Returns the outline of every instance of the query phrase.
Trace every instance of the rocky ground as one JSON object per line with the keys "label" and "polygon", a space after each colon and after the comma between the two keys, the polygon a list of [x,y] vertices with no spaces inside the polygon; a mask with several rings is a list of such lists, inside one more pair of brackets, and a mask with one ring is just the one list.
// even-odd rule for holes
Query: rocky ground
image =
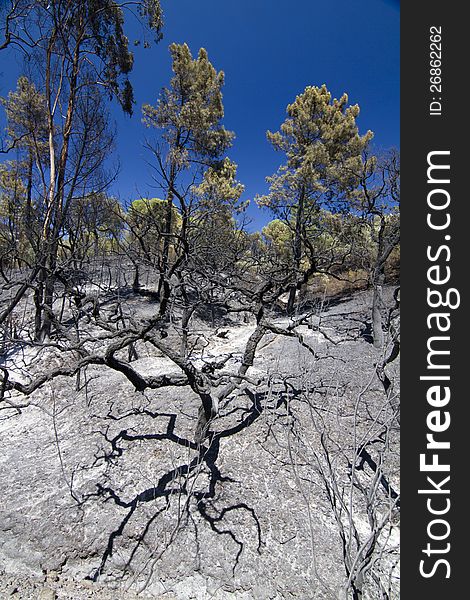
{"label": "rocky ground", "polygon": [[[352,429],[363,432],[384,415],[384,394],[374,366],[382,357],[369,341],[367,323],[371,298],[369,292],[360,292],[339,302],[326,303],[300,331],[315,355],[294,339],[269,334],[263,341],[251,375],[265,381],[258,387],[251,385],[229,397],[213,427],[212,443],[198,448],[193,441],[198,405],[197,398],[184,387],[138,393],[121,374],[99,367],[89,367],[80,380],[57,379],[34,394],[31,405],[19,411],[4,408],[0,413],[0,598],[54,600],[158,598],[183,600],[196,599],[278,600],[291,598],[323,600],[337,598],[344,571],[338,528],[317,466],[322,428],[348,447]],[[243,344],[255,325],[234,322],[210,336],[203,357],[231,354],[234,365],[240,361]],[[142,372],[158,373],[169,368],[167,360],[142,345],[132,366]],[[391,427],[385,471],[390,487],[398,491],[398,432]],[[27,378],[29,370],[48,369],[61,358],[46,352],[37,357],[26,355],[16,376]],[[367,536],[368,520],[357,508],[357,528]],[[398,361],[387,367],[388,375],[398,390]],[[398,527],[388,529],[388,547],[398,544]],[[349,481],[346,460],[342,485]],[[394,587],[398,578],[397,569],[391,569]],[[374,476],[364,468],[361,477]]]}

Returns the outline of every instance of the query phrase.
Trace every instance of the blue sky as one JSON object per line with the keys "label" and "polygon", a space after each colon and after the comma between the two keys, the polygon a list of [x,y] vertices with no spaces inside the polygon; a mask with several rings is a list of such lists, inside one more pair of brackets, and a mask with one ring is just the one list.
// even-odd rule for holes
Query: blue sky
{"label": "blue sky", "polygon": [[[351,103],[358,103],[362,109],[358,122],[361,133],[370,128],[375,134],[375,144],[379,147],[399,146],[399,2],[395,0],[338,0],[334,2],[270,0],[162,0],[165,16],[164,40],[150,49],[136,48],[134,70],[131,77],[136,99],[135,111],[132,118],[121,115],[116,105],[112,106],[112,116],[116,119],[118,133],[117,152],[122,169],[111,190],[124,201],[144,195],[155,196],[159,192],[152,188],[151,171],[147,163],[152,158],[142,145],[148,132],[141,123],[141,106],[145,101],[154,104],[161,88],[167,84],[172,75],[168,47],[171,42],[187,43],[195,56],[201,46],[205,47],[214,66],[225,72],[226,82],[224,89],[225,125],[237,135],[229,155],[238,165],[238,178],[246,187],[244,197],[253,199],[256,194],[267,192],[265,177],[273,173],[282,161],[282,156],[274,151],[266,140],[266,129],[277,130],[284,119],[286,106],[309,85],[325,84],[335,97],[347,92]],[[0,94],[5,95],[16,79],[14,64],[7,65],[1,61]],[[253,201],[249,211],[253,229],[263,225],[271,216],[257,208]],[[141,34],[134,23],[129,32],[130,42]]]}

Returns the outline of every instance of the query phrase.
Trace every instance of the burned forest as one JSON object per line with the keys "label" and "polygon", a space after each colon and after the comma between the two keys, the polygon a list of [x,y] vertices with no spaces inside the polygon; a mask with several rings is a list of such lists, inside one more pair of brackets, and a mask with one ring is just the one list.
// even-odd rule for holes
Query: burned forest
{"label": "burned forest", "polygon": [[[266,138],[280,165],[274,173],[265,173],[267,187],[249,200],[231,152],[237,141],[224,108],[225,75],[206,49],[168,41],[171,73],[162,88],[148,82],[150,102],[137,106],[132,89],[133,49],[126,32],[130,18],[140,25],[135,48],[160,47],[166,21],[158,0],[116,2],[109,0],[10,0],[1,7],[0,60],[18,56],[24,66],[14,88],[1,95],[3,119],[0,171],[0,516],[0,596],[29,599],[189,598],[390,600],[399,598],[399,364],[400,342],[399,238],[400,160],[398,149],[377,149],[372,131],[359,131],[359,107],[345,93],[336,99],[325,84],[291,90],[284,120]],[[140,134],[154,193],[123,197],[113,185],[119,170],[114,151],[118,133],[110,109],[129,115]],[[266,217],[264,226],[252,226],[249,214],[256,209]]]}

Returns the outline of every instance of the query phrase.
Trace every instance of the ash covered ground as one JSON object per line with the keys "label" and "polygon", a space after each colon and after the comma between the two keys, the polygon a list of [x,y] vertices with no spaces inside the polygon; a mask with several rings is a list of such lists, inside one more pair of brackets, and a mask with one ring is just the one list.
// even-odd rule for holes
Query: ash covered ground
{"label": "ash covered ground", "polygon": [[[246,382],[224,400],[203,444],[193,442],[200,399],[187,387],[173,387],[137,392],[123,375],[101,366],[89,366],[78,378],[59,377],[47,383],[30,397],[30,405],[18,410],[5,406],[0,413],[0,597],[24,599],[124,599],[128,598],[274,600],[295,598],[322,600],[340,598],[346,574],[341,533],[354,530],[365,544],[382,516],[386,520],[375,540],[383,558],[373,575],[398,599],[399,487],[398,358],[385,366],[387,388],[377,369],[390,349],[378,350],[371,344],[369,327],[371,294],[364,290],[337,301],[319,303],[317,312],[298,329],[301,339],[266,333]],[[214,330],[202,320],[197,325],[205,342],[195,348],[200,362],[228,356],[227,368],[239,366],[244,346],[255,324],[228,320]],[[20,349],[6,358],[17,379],[24,381],[61,363],[62,357],[53,349]],[[144,375],[179,371],[176,366],[144,342],[137,344],[133,368]],[[375,488],[376,513],[373,521],[361,499],[367,486]],[[151,300],[137,298],[132,309],[144,315],[152,310]],[[344,507],[338,516],[330,497],[335,488]],[[391,287],[385,290],[388,306],[393,304]],[[289,319],[281,316],[274,322],[286,327]],[[364,598],[381,597],[371,590]]]}

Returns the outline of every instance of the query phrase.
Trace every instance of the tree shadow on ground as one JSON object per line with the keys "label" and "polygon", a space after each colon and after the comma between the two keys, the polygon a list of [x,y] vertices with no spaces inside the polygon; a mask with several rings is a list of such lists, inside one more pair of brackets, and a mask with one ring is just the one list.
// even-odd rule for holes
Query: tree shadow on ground
{"label": "tree shadow on ground", "polygon": [[[182,530],[190,515],[190,511],[195,509],[202,519],[216,535],[229,537],[237,547],[233,560],[232,570],[235,571],[244,548],[244,541],[238,537],[235,531],[224,523],[224,518],[230,513],[241,511],[247,513],[254,523],[257,534],[257,551],[260,552],[263,544],[261,527],[256,511],[245,502],[241,502],[217,508],[213,500],[217,498],[217,488],[226,482],[235,482],[232,478],[223,475],[217,463],[219,457],[221,440],[235,435],[252,425],[261,415],[265,409],[267,396],[275,399],[273,408],[288,407],[287,392],[254,392],[244,389],[244,393],[250,400],[250,406],[242,412],[239,422],[234,425],[221,431],[209,431],[205,443],[198,444],[174,433],[178,415],[171,413],[154,413],[148,410],[142,411],[154,418],[164,416],[168,418],[166,431],[162,433],[142,434],[131,434],[124,429],[111,439],[105,436],[111,447],[103,457],[105,461],[112,462],[118,460],[126,449],[120,443],[148,440],[167,440],[181,447],[192,450],[196,453],[191,460],[168,471],[162,475],[155,486],[146,489],[129,500],[124,500],[112,488],[97,484],[97,491],[90,496],[102,498],[106,502],[111,501],[127,511],[118,526],[110,534],[99,565],[88,578],[96,582],[104,572],[109,560],[114,554],[117,539],[124,535],[126,528],[140,505],[161,499],[163,502],[147,521],[136,540],[125,565],[122,576],[124,576],[139,549],[143,544],[152,524],[167,510],[173,495],[184,499],[184,512],[175,530]],[[208,476],[208,481],[202,490],[193,489],[193,479],[203,468]],[[154,563],[159,559],[158,555],[152,558]],[[161,552],[160,557],[172,541]],[[288,395],[292,399],[292,389]]]}

